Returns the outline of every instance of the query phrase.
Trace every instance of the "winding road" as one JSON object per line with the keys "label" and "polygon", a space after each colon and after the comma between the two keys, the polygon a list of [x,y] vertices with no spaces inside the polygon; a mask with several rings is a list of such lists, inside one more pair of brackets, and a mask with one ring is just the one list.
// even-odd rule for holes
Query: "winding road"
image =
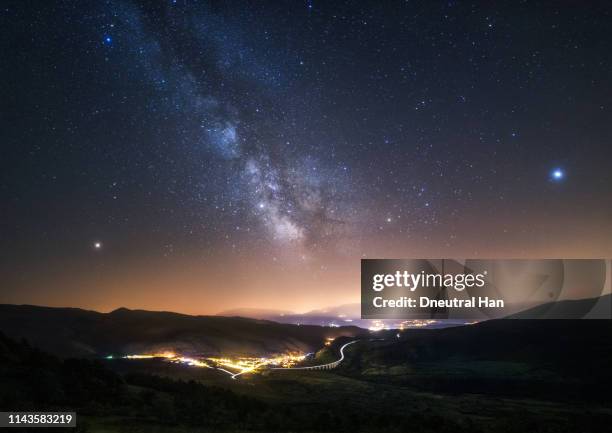
{"label": "winding road", "polygon": [[[350,345],[359,341],[360,340],[354,340],[347,343],[340,347],[340,358],[334,362],[323,364],[311,366],[299,367],[273,367],[269,370],[328,370],[336,368],[345,358],[344,351],[346,347]],[[250,369],[245,370],[235,373],[220,367],[214,368],[219,371],[223,372],[229,375],[232,379],[236,379],[240,375],[254,371],[257,367]]]}
{"label": "winding road", "polygon": [[298,367],[288,367],[290,368],[276,367],[270,369],[272,370],[326,370],[335,368],[343,361],[345,357],[344,353],[344,349],[348,346],[359,341],[360,340],[353,340],[341,346],[340,351],[340,358],[334,362],[312,366]]}

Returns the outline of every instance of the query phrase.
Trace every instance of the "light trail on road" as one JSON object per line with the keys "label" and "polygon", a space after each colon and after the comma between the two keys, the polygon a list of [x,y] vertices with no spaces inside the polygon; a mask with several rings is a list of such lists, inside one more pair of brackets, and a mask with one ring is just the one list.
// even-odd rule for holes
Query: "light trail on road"
{"label": "light trail on road", "polygon": [[348,346],[359,341],[360,340],[354,340],[347,343],[340,347],[340,358],[334,362],[312,366],[298,367],[276,368],[271,368],[274,370],[314,370],[332,368],[336,367],[343,361],[345,357],[344,353],[344,349]]}

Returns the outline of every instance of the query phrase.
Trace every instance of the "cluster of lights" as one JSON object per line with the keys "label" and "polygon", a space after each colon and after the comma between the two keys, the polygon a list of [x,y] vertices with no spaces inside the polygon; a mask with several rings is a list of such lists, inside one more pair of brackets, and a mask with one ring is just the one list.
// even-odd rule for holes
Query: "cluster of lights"
{"label": "cluster of lights", "polygon": [[399,330],[403,330],[407,328],[415,328],[426,327],[433,324],[437,323],[437,320],[428,319],[424,320],[415,319],[413,320],[406,320],[400,323],[399,326]]}
{"label": "cluster of lights", "polygon": [[243,373],[254,371],[262,367],[271,366],[275,367],[288,368],[294,367],[297,364],[305,359],[306,355],[299,353],[289,353],[270,357],[241,357],[236,359],[224,358],[205,358],[214,364]]}
{"label": "cluster of lights", "polygon": [[213,368],[213,367],[205,362],[198,359],[186,357],[177,357],[175,358],[171,358],[170,361],[176,363],[185,364],[189,366],[199,367],[204,368]]}
{"label": "cluster of lights", "polygon": [[[306,355],[292,352],[285,354],[277,355],[270,357],[240,357],[235,359],[210,357],[204,358],[195,358],[178,355],[172,352],[161,352],[163,353],[141,354],[128,355],[121,357],[124,359],[137,360],[161,358],[173,363],[182,364],[194,367],[218,369],[226,372],[234,377],[247,373],[253,372],[259,369],[267,366],[285,368],[290,368],[294,366],[305,359]],[[106,359],[113,359],[112,354]]]}
{"label": "cluster of lights", "polygon": [[[148,359],[159,358],[174,359],[179,357],[174,353],[172,352],[164,352],[162,353],[146,354],[128,355],[123,358],[128,359]],[[108,358],[112,359],[112,355]]]}
{"label": "cluster of lights", "polygon": [[372,324],[369,328],[370,331],[377,332],[386,329],[386,325],[380,320],[374,320]]}

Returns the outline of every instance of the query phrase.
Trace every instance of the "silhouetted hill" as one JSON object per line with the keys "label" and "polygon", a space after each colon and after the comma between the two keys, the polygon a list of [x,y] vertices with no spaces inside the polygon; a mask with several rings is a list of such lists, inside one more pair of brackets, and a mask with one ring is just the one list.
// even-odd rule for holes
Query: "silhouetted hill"
{"label": "silhouetted hill", "polygon": [[397,382],[439,392],[507,393],[527,396],[531,393],[553,398],[567,397],[589,390],[591,399],[604,395],[612,384],[612,372],[609,367],[612,363],[612,320],[519,320],[499,319],[466,326],[434,330],[406,330],[391,340],[381,341],[364,341],[354,346],[343,368],[346,373],[373,380]]}
{"label": "silhouetted hill", "polygon": [[245,318],[212,316],[193,316],[168,312],[154,312],[121,308],[109,313],[102,313],[71,308],[56,308],[21,305],[0,305],[0,330],[14,339],[26,338],[32,345],[59,356],[100,356],[108,354],[147,353],[158,351],[171,350],[194,354],[222,354],[226,355],[249,354],[255,355],[282,352],[289,350],[311,351],[320,347],[327,337],[362,334],[367,332],[357,327],[332,328],[313,326],[299,326]]}
{"label": "silhouetted hill", "polygon": [[608,294],[598,298],[594,298],[574,300],[565,300],[543,304],[521,312],[508,316],[512,319],[528,319],[532,318],[547,319],[579,319],[583,318],[596,319],[608,319],[612,318],[612,295]]}
{"label": "silhouetted hill", "polygon": [[286,310],[265,309],[261,308],[237,308],[223,311],[216,314],[216,316],[235,317],[241,317],[259,319],[270,320],[277,321],[273,318],[281,318],[286,315],[293,315],[294,313],[290,311]]}
{"label": "silhouetted hill", "polygon": [[[1,410],[42,411],[77,411],[77,427],[71,430],[78,433],[106,431],[110,432],[127,431],[117,427],[98,429],[91,429],[86,416],[91,416],[98,420],[105,417],[111,420],[126,416],[128,423],[134,419],[140,420],[147,427],[130,431],[160,431],[158,427],[151,429],[151,424],[156,423],[164,427],[168,423],[201,427],[222,426],[229,431],[235,431],[235,425],[248,416],[254,419],[266,419],[260,414],[268,408],[264,403],[254,398],[238,395],[228,390],[207,386],[194,382],[185,382],[143,374],[135,374],[124,377],[108,369],[102,361],[79,359],[60,359],[30,346],[24,342],[18,342],[6,337],[0,331],[0,406]],[[254,421],[251,426],[266,431],[263,423]],[[126,423],[122,419],[118,425]]]}
{"label": "silhouetted hill", "polygon": [[12,410],[56,410],[66,410],[66,408],[89,405],[107,404],[120,399],[125,393],[125,387],[121,378],[114,373],[106,369],[99,362],[83,360],[61,360],[27,344],[8,338],[0,332],[0,404],[0,408]]}
{"label": "silhouetted hill", "polygon": [[[384,319],[380,320],[364,319],[361,318],[361,303],[352,303],[320,309],[313,310],[303,313],[276,310],[252,308],[242,308],[222,311],[216,315],[221,316],[235,316],[268,320],[280,323],[293,324],[323,326],[337,326],[342,325],[357,326],[361,328],[368,329],[376,323],[377,327],[381,322],[388,328],[398,328],[403,319]],[[462,325],[468,320],[441,320],[418,324],[424,326],[430,329]]]}

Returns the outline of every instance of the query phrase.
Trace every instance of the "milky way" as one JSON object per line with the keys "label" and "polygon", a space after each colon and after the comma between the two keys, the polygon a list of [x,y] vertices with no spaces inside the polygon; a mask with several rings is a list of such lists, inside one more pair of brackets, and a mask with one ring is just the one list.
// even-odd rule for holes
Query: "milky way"
{"label": "milky way", "polygon": [[[334,167],[310,152],[302,150],[284,138],[284,131],[296,124],[296,120],[283,111],[273,100],[277,95],[268,88],[280,79],[262,66],[240,37],[225,28],[226,24],[205,10],[198,10],[186,21],[166,8],[161,15],[119,3],[112,6],[118,11],[114,18],[127,29],[126,38],[136,67],[142,68],[156,94],[155,109],[175,118],[174,129],[191,154],[195,154],[188,146],[205,148],[210,151],[199,156],[205,164],[217,165],[223,173],[236,201],[235,205],[255,218],[267,232],[271,240],[283,246],[294,247],[302,254],[307,254],[349,233],[356,222],[345,202],[349,195],[350,179],[345,167]],[[162,21],[173,28],[172,34],[157,31],[156,21]],[[206,186],[197,181],[197,172],[186,174],[207,193]],[[311,150],[319,147],[308,143],[304,147]],[[183,50],[188,40],[188,53]]]}

